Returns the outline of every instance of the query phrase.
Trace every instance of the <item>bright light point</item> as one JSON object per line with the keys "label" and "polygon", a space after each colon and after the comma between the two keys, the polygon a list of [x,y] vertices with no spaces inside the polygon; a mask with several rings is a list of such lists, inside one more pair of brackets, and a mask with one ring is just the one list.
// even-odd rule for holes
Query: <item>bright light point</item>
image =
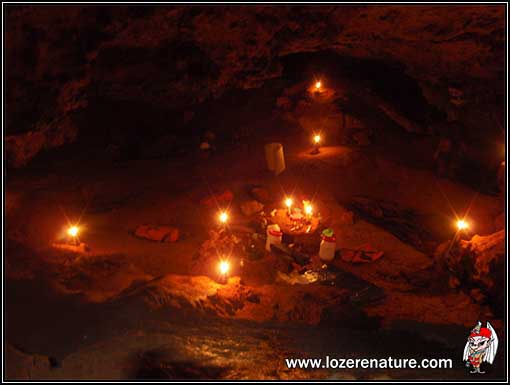
{"label": "bright light point", "polygon": [[322,81],[317,81],[315,84],[315,88],[318,89],[320,89],[322,85],[321,82]]}
{"label": "bright light point", "polygon": [[219,221],[222,223],[226,223],[228,220],[228,214],[225,212],[221,212],[219,216]]}
{"label": "bright light point", "polygon": [[313,210],[312,206],[310,205],[306,205],[304,208],[305,214],[310,215],[312,214]]}
{"label": "bright light point", "polygon": [[457,226],[458,230],[464,230],[468,228],[469,226],[469,225],[466,221],[461,219],[457,221]]}
{"label": "bright light point", "polygon": [[77,226],[72,226],[68,228],[67,233],[72,237],[76,237],[78,235],[79,229]]}
{"label": "bright light point", "polygon": [[318,135],[315,135],[313,139],[316,144],[318,144],[321,140],[321,136],[317,134]]}
{"label": "bright light point", "polygon": [[219,266],[219,271],[221,275],[226,275],[229,271],[230,270],[230,266],[229,262],[225,261],[220,261]]}
{"label": "bright light point", "polygon": [[290,208],[292,206],[293,202],[294,201],[290,198],[287,198],[285,201],[285,203],[286,207]]}

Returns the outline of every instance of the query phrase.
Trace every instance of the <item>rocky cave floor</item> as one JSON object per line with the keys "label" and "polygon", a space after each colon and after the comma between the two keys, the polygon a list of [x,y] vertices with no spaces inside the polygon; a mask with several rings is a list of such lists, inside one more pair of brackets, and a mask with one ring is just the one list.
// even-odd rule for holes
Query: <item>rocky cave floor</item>
{"label": "rocky cave floor", "polygon": [[[484,194],[453,180],[438,177],[424,164],[421,149],[433,146],[431,137],[411,135],[399,130],[368,140],[359,135],[357,143],[337,143],[329,136],[319,155],[310,155],[309,135],[295,129],[294,125],[327,125],[323,117],[335,117],[335,104],[326,95],[312,103],[298,103],[295,123],[281,119],[289,114],[286,97],[280,98],[276,113],[258,114],[249,124],[263,134],[241,137],[235,142],[220,145],[208,155],[192,146],[174,157],[112,161],[106,153],[82,151],[79,147],[38,160],[25,169],[9,172],[6,190],[7,239],[5,267],[6,277],[6,369],[8,378],[59,379],[195,378],[252,379],[361,379],[472,378],[461,359],[468,331],[479,320],[490,320],[500,332],[500,352],[504,351],[503,320],[487,305],[468,292],[451,286],[448,274],[440,271],[434,258],[435,247],[453,237],[455,215],[469,211],[473,234],[488,235],[499,229],[494,220],[504,211],[501,197]],[[217,214],[223,192],[232,192],[230,230],[244,246],[253,232],[264,233],[257,226],[259,215],[240,208],[247,203],[257,199],[266,214],[281,206],[285,194],[312,197],[324,226],[334,227],[339,250],[355,250],[367,244],[384,253],[380,259],[366,263],[351,263],[337,256],[331,265],[336,271],[333,283],[291,284],[277,277],[277,270],[283,273],[321,266],[313,252],[320,240],[313,237],[310,266],[294,266],[271,252],[252,259],[242,249],[232,255],[233,262],[243,258],[244,265],[224,285],[216,282],[214,246]],[[284,357],[326,357],[361,357],[452,358],[455,368],[448,370],[293,370],[285,368]],[[412,217],[402,229],[363,215],[356,207],[361,195],[373,202],[398,202],[398,206]],[[67,220],[80,219],[80,239],[91,249],[83,254],[52,248]],[[277,178],[266,170],[263,145],[271,140],[283,143],[288,169]],[[180,230],[177,242],[156,242],[134,236],[135,229],[142,224],[174,226]],[[503,377],[504,357],[500,353],[483,379]]]}

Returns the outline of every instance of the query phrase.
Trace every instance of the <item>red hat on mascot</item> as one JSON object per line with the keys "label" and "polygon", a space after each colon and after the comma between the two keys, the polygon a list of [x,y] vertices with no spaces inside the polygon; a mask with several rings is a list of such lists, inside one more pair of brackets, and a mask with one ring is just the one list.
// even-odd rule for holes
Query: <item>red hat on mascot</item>
{"label": "red hat on mascot", "polygon": [[481,327],[481,326],[480,322],[471,332],[469,336],[469,338],[480,337],[484,337],[490,339],[492,335],[491,331],[487,328],[485,327]]}

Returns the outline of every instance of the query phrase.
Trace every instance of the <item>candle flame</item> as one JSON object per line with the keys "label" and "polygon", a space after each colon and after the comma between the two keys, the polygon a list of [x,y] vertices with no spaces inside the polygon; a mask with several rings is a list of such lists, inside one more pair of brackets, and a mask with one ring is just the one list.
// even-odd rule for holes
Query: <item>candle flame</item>
{"label": "candle flame", "polygon": [[311,205],[310,204],[306,204],[304,207],[304,210],[307,215],[311,215],[313,211],[313,209]]}
{"label": "candle flame", "polygon": [[465,219],[461,219],[457,221],[457,226],[458,230],[464,230],[469,228],[469,223],[464,220]]}
{"label": "candle flame", "polygon": [[321,81],[317,81],[315,84],[315,88],[318,90],[320,89],[322,85]]}
{"label": "candle flame", "polygon": [[230,268],[230,264],[228,261],[222,260],[224,261],[220,261],[218,268],[221,275],[225,275],[229,272]]}
{"label": "candle flame", "polygon": [[227,212],[224,211],[219,214],[219,221],[222,223],[226,223],[228,220],[228,216]]}
{"label": "candle flame", "polygon": [[74,238],[75,237],[77,236],[79,232],[79,228],[76,226],[70,226],[67,231],[68,235],[69,235]]}
{"label": "candle flame", "polygon": [[289,209],[292,206],[293,202],[294,201],[290,198],[288,198],[285,200],[285,204]]}
{"label": "candle flame", "polygon": [[316,144],[318,144],[321,140],[321,136],[319,134],[315,134],[313,139]]}

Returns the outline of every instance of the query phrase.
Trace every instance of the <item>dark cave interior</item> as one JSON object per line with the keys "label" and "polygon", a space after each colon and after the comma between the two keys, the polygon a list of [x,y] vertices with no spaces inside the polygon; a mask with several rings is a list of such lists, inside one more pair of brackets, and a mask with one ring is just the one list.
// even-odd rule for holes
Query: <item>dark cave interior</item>
{"label": "dark cave interior", "polygon": [[[8,379],[365,379],[472,379],[461,358],[467,334],[477,321],[490,321],[499,335],[500,351],[493,365],[483,364],[486,379],[501,379],[504,373],[505,277],[506,115],[505,6],[363,5],[315,6],[94,6],[4,5],[5,103],[4,107],[5,211],[6,375]],[[365,357],[453,357],[453,370],[420,370],[350,371],[289,369],[283,365],[287,357],[321,357],[327,355]],[[281,143],[286,164],[282,173],[267,168],[281,158],[269,159],[267,143]],[[229,270],[218,279],[218,264],[228,256]],[[330,260],[322,254],[332,238],[335,243]],[[277,224],[281,239],[268,248]],[[229,215],[218,223],[219,210]]]}

